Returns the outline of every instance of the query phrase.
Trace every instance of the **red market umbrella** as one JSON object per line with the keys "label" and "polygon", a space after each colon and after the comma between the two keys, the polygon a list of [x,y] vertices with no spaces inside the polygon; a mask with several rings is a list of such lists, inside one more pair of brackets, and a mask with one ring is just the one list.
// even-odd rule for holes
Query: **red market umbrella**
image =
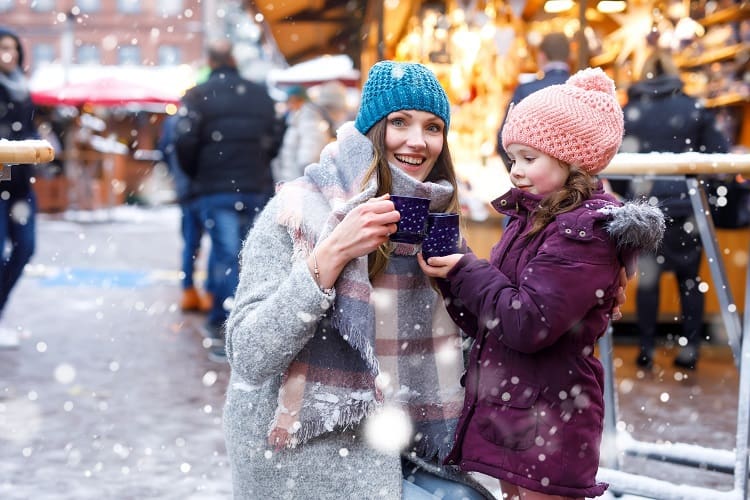
{"label": "red market umbrella", "polygon": [[177,89],[161,89],[137,82],[114,77],[103,77],[84,81],[65,84],[61,86],[47,89],[38,89],[30,91],[34,104],[45,106],[66,105],[76,106],[87,104],[106,106],[117,106],[131,104],[161,103],[166,104],[179,102],[181,95]]}

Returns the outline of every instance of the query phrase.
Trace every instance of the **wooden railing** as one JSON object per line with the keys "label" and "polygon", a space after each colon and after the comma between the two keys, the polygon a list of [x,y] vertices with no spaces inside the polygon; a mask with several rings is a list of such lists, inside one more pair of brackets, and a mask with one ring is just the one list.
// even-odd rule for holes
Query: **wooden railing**
{"label": "wooden railing", "polygon": [[20,141],[0,140],[0,165],[44,163],[52,161],[55,157],[55,153],[51,144],[45,140],[24,140]]}

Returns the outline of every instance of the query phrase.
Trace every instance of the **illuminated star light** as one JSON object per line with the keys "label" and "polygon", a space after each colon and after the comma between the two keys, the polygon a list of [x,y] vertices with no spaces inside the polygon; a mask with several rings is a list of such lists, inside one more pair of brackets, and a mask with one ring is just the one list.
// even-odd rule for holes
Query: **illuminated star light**
{"label": "illuminated star light", "polygon": [[[618,42],[619,48],[616,64],[621,65],[627,61],[629,57],[633,56],[633,68],[641,68],[650,51],[647,41],[647,37],[651,31],[654,20],[655,2],[651,0],[641,0],[628,3],[627,11],[623,13],[616,13],[608,14],[621,26],[609,34],[608,38],[613,41]],[[659,26],[660,33],[665,31],[663,27]],[[668,24],[668,21],[663,21]]]}

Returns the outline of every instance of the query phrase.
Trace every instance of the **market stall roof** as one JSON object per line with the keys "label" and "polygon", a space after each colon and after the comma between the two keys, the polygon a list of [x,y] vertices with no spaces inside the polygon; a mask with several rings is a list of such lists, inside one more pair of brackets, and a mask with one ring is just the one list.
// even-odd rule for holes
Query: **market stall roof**
{"label": "market stall roof", "polygon": [[247,5],[252,11],[262,14],[280,51],[289,64],[295,64],[319,56],[329,54],[347,54],[358,60],[359,40],[368,0],[291,0],[284,2],[273,0],[245,0]]}
{"label": "market stall roof", "polygon": [[65,84],[55,88],[31,91],[31,97],[35,104],[44,106],[67,105],[76,106],[86,104],[109,106],[150,103],[171,103],[176,104],[180,98],[179,93],[113,77],[102,77],[83,82]]}
{"label": "market stall roof", "polygon": [[76,106],[87,104],[106,106],[116,106],[177,103],[186,89],[195,85],[192,70],[188,67],[155,68],[151,67],[105,66],[93,65],[64,67],[52,64],[38,68],[32,76],[30,83],[31,97],[35,104],[47,106],[65,105]]}
{"label": "market stall roof", "polygon": [[[397,2],[388,2],[365,0],[288,0],[281,2],[277,0],[242,0],[248,9],[263,16],[263,22],[268,26],[278,48],[288,63],[292,65],[324,55],[348,54],[358,67],[364,44],[374,45],[376,34],[372,28],[381,22],[374,18],[382,19],[382,34],[386,45],[393,44],[405,34],[409,20],[425,2],[421,0],[401,0]],[[545,0],[509,0],[516,14],[527,20],[540,10]],[[439,5],[446,2],[438,0]]]}
{"label": "market stall roof", "polygon": [[303,62],[297,64],[285,69],[276,69],[269,71],[268,80],[271,85],[278,86],[287,86],[296,85],[311,86],[330,81],[338,81],[348,86],[357,86],[360,81],[360,71],[353,68],[353,60],[348,55],[333,55],[329,56],[323,56]]}

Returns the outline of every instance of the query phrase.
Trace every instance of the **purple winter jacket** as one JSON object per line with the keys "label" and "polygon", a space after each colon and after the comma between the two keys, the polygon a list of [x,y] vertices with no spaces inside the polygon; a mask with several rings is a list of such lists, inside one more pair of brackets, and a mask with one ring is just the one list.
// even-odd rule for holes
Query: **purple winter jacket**
{"label": "purple winter jacket", "polygon": [[635,203],[623,205],[599,189],[583,206],[559,216],[529,242],[523,235],[531,225],[530,213],[542,198],[514,188],[493,202],[495,209],[511,218],[500,241],[493,247],[489,263],[468,252],[439,284],[450,313],[465,333],[475,339],[464,380],[466,391],[464,407],[457,428],[455,446],[445,461],[467,471],[478,471],[534,491],[574,497],[594,497],[602,494],[608,485],[596,482],[603,425],[603,368],[594,354],[595,343],[607,328],[619,284],[618,273],[623,264],[631,265],[639,249],[657,246],[663,232],[663,216],[657,208]]}

